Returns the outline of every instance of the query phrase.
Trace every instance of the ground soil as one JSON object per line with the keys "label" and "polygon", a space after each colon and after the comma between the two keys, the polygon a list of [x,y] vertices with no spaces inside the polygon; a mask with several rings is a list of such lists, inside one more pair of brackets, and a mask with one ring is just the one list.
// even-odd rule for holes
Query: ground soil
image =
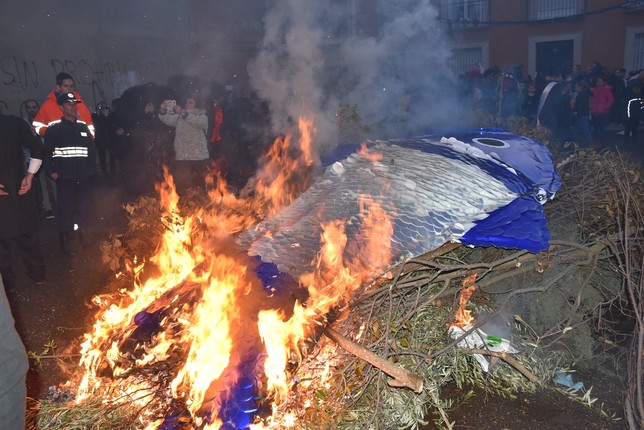
{"label": "ground soil", "polygon": [[[595,410],[589,408],[552,389],[545,388],[533,393],[519,393],[515,399],[509,399],[486,395],[482,389],[474,389],[475,393],[474,397],[465,402],[459,403],[465,392],[449,384],[443,391],[443,397],[455,399],[455,406],[449,414],[450,419],[454,424],[454,430],[476,429],[481,430],[534,430],[557,429],[621,430],[626,428],[622,418],[622,384],[619,375],[599,374],[597,375],[586,375],[582,377],[586,387],[592,386],[593,397],[598,397],[597,404],[603,404],[603,411],[610,415],[614,415],[614,419],[609,419]],[[432,423],[422,429],[427,430],[440,428]]]}
{"label": "ground soil", "polygon": [[[101,261],[99,242],[111,232],[123,231],[126,221],[122,205],[124,199],[120,188],[96,185],[97,208],[94,235],[86,248],[74,243],[74,255],[70,258],[59,253],[56,219],[42,219],[39,227],[47,266],[47,281],[44,286],[34,287],[25,275],[22,264],[14,257],[14,263],[19,277],[16,289],[7,292],[17,326],[28,351],[40,353],[48,342],[54,341],[57,346],[53,353],[59,357],[70,356],[61,361],[67,365],[60,367],[59,361],[44,357],[38,365],[32,358],[28,379],[28,395],[34,398],[45,398],[49,388],[67,380],[66,366],[72,367],[77,363],[80,339],[91,326],[94,312],[90,305],[91,297],[105,291],[113,276]],[[480,389],[472,400],[455,407],[450,413],[451,420],[456,422],[454,429],[597,429],[616,430],[625,428],[623,421],[612,421],[554,391],[543,390],[533,394],[521,394],[514,400],[488,397]],[[593,386],[593,397],[599,398],[598,403],[605,403],[607,411],[621,416],[622,383],[618,375],[611,377],[598,373],[586,376],[585,386]],[[642,148],[621,148],[627,155],[642,159]],[[454,398],[459,398],[459,390],[448,385],[444,394]],[[610,137],[621,145],[621,136],[614,136]],[[425,429],[437,428],[430,424]]]}

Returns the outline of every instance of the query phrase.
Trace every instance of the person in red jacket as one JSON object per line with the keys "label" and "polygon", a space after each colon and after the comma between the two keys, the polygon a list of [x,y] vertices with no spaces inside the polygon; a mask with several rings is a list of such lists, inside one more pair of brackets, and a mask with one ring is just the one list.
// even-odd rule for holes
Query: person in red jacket
{"label": "person in red jacket", "polygon": [[609,114],[614,101],[611,87],[605,83],[603,79],[600,77],[596,79],[595,85],[591,90],[590,105],[590,109],[592,117],[593,133],[595,143],[604,143],[604,131],[609,122]]}
{"label": "person in red jacket", "polygon": [[81,102],[78,107],[78,122],[86,125],[90,131],[93,139],[95,132],[92,117],[90,111],[82,101],[80,94],[75,89],[75,85],[73,77],[69,73],[61,72],[56,77],[56,88],[52,90],[45,101],[40,108],[32,123],[35,132],[44,137],[47,128],[61,121],[61,109],[56,98],[61,94],[72,92],[77,100]]}

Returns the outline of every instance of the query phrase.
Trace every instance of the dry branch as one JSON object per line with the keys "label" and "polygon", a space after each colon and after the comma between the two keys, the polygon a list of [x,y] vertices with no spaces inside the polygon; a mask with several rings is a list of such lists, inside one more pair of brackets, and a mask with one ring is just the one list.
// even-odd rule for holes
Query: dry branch
{"label": "dry branch", "polygon": [[465,352],[473,354],[477,354],[493,356],[501,359],[510,365],[526,377],[529,381],[534,382],[538,382],[539,378],[531,372],[528,369],[515,359],[505,352],[498,352],[485,349],[466,349]]}
{"label": "dry branch", "polygon": [[417,375],[412,373],[393,363],[377,355],[340,334],[340,333],[329,327],[325,330],[324,334],[341,347],[351,353],[367,362],[377,368],[381,370],[393,379],[388,380],[388,384],[393,387],[405,387],[410,389],[417,393],[421,392],[423,388],[423,379]]}

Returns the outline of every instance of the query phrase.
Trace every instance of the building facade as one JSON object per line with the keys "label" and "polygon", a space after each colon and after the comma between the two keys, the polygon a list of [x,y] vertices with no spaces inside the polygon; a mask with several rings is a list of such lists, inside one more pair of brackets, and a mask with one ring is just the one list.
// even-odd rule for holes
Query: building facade
{"label": "building facade", "polygon": [[628,72],[644,69],[644,0],[629,1],[613,0],[432,0],[440,10],[439,20],[446,26],[453,50],[452,67],[455,72],[463,73],[480,64],[485,68],[497,66],[502,69],[522,65],[525,73],[532,75],[554,73],[570,74],[575,64],[586,68],[596,61],[610,70],[623,67]]}

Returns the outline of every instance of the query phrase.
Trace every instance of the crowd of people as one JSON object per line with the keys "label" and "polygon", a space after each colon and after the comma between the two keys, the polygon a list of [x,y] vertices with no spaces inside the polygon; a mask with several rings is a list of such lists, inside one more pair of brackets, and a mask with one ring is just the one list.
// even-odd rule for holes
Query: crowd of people
{"label": "crowd of people", "polygon": [[140,195],[154,192],[154,184],[163,180],[163,166],[168,166],[180,191],[193,186],[203,186],[205,173],[208,166],[214,163],[221,169],[227,169],[228,179],[237,185],[242,185],[253,167],[252,160],[256,160],[269,136],[269,122],[266,106],[255,98],[247,97],[234,98],[231,93],[215,96],[205,91],[164,87],[153,84],[130,88],[110,105],[103,102],[99,103],[97,111],[93,116],[101,184],[123,188],[127,198],[135,198]]}
{"label": "crowd of people", "polygon": [[610,124],[620,127],[624,136],[624,143],[636,145],[638,141],[638,125],[644,117],[642,95],[644,87],[644,70],[631,72],[627,76],[624,68],[611,71],[596,62],[585,69],[578,65],[568,74],[538,74],[534,78],[523,73],[522,67],[515,67],[502,71],[498,67],[484,70],[478,66],[461,76],[461,99],[473,109],[480,109],[491,118],[524,117],[530,125],[546,127],[554,140],[559,142],[576,141],[580,146],[603,145],[606,140],[606,127]]}
{"label": "crowd of people", "polygon": [[74,79],[69,73],[57,74],[55,87],[41,105],[31,98],[23,102],[24,118],[2,115],[0,155],[0,230],[0,273],[7,288],[14,288],[15,276],[11,266],[13,248],[18,250],[33,281],[38,284],[44,280],[44,266],[36,232],[37,216],[56,220],[61,253],[69,255],[77,245],[84,246],[93,236],[91,217],[94,193],[101,187],[119,188],[123,200],[133,200],[142,195],[155,193],[155,184],[164,180],[164,166],[168,168],[180,193],[192,187],[205,187],[206,171],[211,164],[224,171],[233,185],[242,186],[254,170],[254,163],[271,139],[267,106],[255,98],[247,97],[233,98],[229,93],[216,97],[200,88],[192,90],[188,87],[173,88],[150,84],[131,88],[110,104],[101,100],[92,113],[76,89]]}

